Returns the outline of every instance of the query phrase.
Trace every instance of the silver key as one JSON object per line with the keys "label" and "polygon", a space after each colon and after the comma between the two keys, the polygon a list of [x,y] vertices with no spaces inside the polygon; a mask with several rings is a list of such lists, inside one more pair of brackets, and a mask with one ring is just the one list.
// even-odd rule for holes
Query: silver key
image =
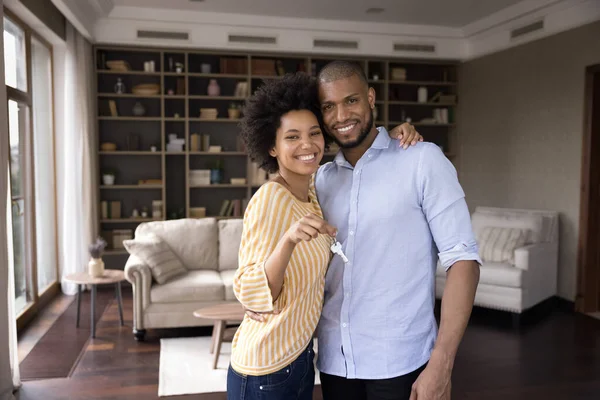
{"label": "silver key", "polygon": [[349,260],[348,259],[342,250],[342,245],[336,240],[331,246],[331,251],[335,254],[339,255],[345,263],[348,263]]}

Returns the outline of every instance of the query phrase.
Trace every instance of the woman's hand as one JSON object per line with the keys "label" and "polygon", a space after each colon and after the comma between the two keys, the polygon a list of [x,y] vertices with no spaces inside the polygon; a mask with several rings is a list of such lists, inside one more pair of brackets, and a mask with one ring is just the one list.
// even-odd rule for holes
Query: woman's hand
{"label": "woman's hand", "polygon": [[275,310],[268,312],[257,312],[244,308],[245,314],[251,319],[258,322],[263,322],[267,321],[265,316],[269,314],[271,315],[275,315],[279,314],[282,310]]}
{"label": "woman's hand", "polygon": [[337,234],[337,229],[318,216],[313,214],[308,214],[292,225],[285,235],[286,240],[295,245],[302,241],[306,241],[308,242],[315,238],[317,238],[319,234],[327,234],[333,237]]}
{"label": "woman's hand", "polygon": [[417,142],[423,141],[423,138],[410,123],[405,122],[405,123],[395,127],[389,132],[389,136],[393,139],[399,139],[400,143],[398,144],[405,149],[407,149],[409,145],[416,145]]}

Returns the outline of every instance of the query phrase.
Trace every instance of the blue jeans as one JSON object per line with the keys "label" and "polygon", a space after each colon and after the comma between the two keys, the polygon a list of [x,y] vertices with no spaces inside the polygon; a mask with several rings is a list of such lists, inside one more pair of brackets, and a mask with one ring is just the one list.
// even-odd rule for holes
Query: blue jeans
{"label": "blue jeans", "polygon": [[241,374],[237,372],[230,366],[228,371],[227,382],[227,400],[312,400],[315,376],[313,343],[311,339],[310,344],[297,359],[287,366],[273,373],[261,376],[254,376]]}

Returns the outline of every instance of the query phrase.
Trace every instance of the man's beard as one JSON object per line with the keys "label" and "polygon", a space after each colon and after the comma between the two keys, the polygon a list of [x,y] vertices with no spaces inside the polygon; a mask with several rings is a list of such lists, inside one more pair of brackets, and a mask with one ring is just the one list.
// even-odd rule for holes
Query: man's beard
{"label": "man's beard", "polygon": [[330,135],[339,146],[341,148],[345,149],[349,149],[356,148],[364,142],[368,136],[373,126],[373,112],[371,108],[369,115],[369,118],[365,127],[360,133],[357,139],[353,141],[349,142],[345,142],[343,143],[338,140],[333,134]]}

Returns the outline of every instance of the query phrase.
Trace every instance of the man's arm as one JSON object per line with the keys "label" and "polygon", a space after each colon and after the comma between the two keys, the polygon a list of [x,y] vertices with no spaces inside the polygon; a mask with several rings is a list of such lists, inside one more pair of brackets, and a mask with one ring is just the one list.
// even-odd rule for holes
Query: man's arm
{"label": "man's arm", "polygon": [[437,338],[430,361],[432,365],[444,371],[444,374],[450,378],[458,348],[461,342],[469,320],[479,279],[479,266],[477,262],[469,260],[457,261],[448,271],[441,306],[441,319]]}
{"label": "man's arm", "polygon": [[450,398],[451,378],[455,357],[471,314],[475,293],[479,279],[479,266],[481,262],[478,253],[478,248],[472,230],[469,212],[464,197],[464,193],[458,182],[455,169],[439,149],[427,146],[421,154],[419,172],[421,187],[423,213],[427,219],[432,235],[438,249],[440,262],[447,272],[447,278],[442,301],[441,319],[437,339],[428,364],[413,386],[413,392],[410,400],[445,400]]}

